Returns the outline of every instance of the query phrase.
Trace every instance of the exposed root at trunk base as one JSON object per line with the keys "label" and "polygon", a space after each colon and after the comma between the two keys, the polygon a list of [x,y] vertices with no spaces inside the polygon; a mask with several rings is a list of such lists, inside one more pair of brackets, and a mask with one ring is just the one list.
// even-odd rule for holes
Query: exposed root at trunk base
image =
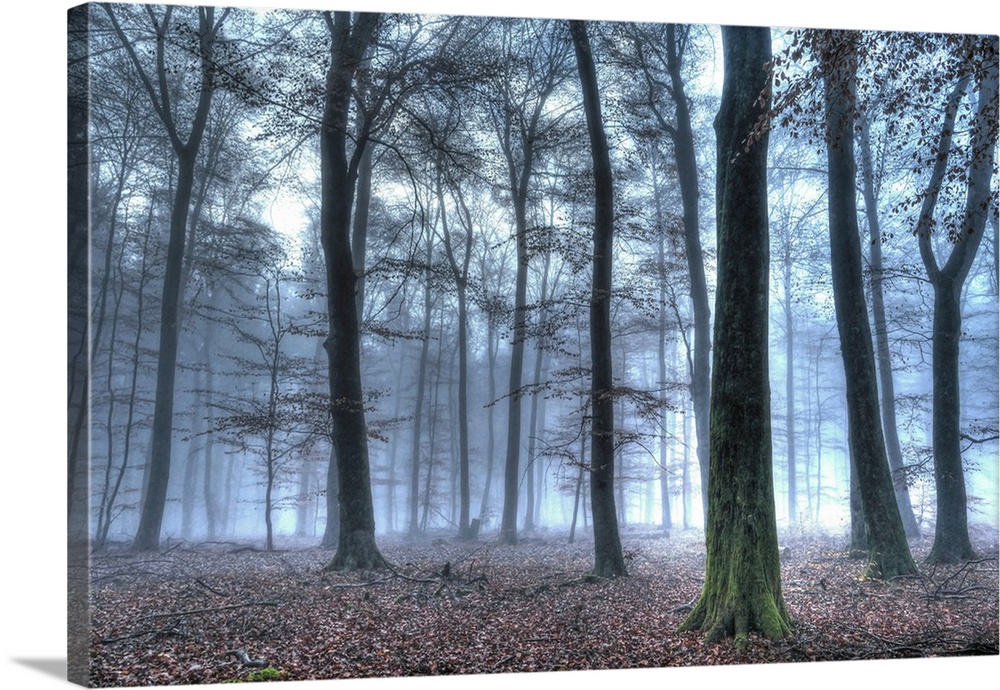
{"label": "exposed root at trunk base", "polygon": [[388,563],[381,554],[376,544],[373,534],[367,531],[360,530],[352,533],[342,533],[339,541],[337,550],[331,563],[325,567],[323,571],[338,571],[375,570],[387,567]]}
{"label": "exposed root at trunk base", "polygon": [[740,601],[730,601],[735,597],[725,597],[725,602],[714,602],[704,595],[699,599],[692,612],[679,627],[679,632],[694,631],[703,631],[707,642],[716,642],[732,637],[737,648],[746,647],[751,632],[756,632],[772,640],[781,640],[791,633],[792,625],[784,606],[765,593],[740,598]]}

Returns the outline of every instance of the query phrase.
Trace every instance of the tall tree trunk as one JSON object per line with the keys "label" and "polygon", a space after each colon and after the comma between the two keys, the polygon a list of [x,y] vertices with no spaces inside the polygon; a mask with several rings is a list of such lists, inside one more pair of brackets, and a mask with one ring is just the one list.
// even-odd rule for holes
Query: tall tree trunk
{"label": "tall tree trunk", "polygon": [[177,160],[178,177],[171,209],[169,235],[162,293],[160,331],[151,449],[149,480],[145,490],[139,526],[132,546],[134,550],[158,550],[170,472],[175,378],[176,374],[182,273],[188,217],[191,204],[196,160],[205,131],[213,94],[213,47],[218,30],[228,14],[226,9],[217,23],[212,7],[198,8],[200,83],[198,98],[187,139],[183,142],[170,103],[165,56],[166,45],[173,9],[166,8],[161,22],[156,21],[155,51],[157,62],[156,86],[147,74],[133,47],[124,34],[110,5],[103,5],[113,27],[146,90],[155,111],[163,124]]}
{"label": "tall tree trunk", "polygon": [[690,392],[695,418],[697,453],[701,478],[703,515],[707,511],[709,452],[710,382],[711,348],[710,331],[711,316],[699,225],[699,192],[697,163],[689,100],[681,71],[685,47],[688,43],[689,26],[666,24],[665,29],[665,55],[657,54],[671,79],[668,92],[674,105],[674,121],[669,123],[653,98],[654,89],[666,86],[654,79],[646,61],[646,52],[640,38],[637,44],[642,71],[650,94],[649,104],[661,130],[670,136],[673,146],[679,187],[681,194],[685,252],[689,272],[694,331],[694,340],[689,362],[690,368]]}
{"label": "tall tree trunk", "polygon": [[877,365],[881,394],[881,413],[888,460],[893,477],[893,483],[897,504],[907,537],[914,538],[921,536],[913,511],[905,471],[897,425],[894,384],[884,301],[883,280],[882,242],[874,177],[868,121],[863,117],[861,123],[860,139],[861,147],[862,189],[869,230],[869,266],[871,277],[872,317],[874,325]]}
{"label": "tall tree trunk", "polygon": [[978,104],[970,143],[973,160],[965,174],[966,202],[962,222],[944,267],[939,266],[931,244],[931,230],[936,203],[946,173],[956,113],[969,77],[957,83],[948,103],[935,166],[926,190],[917,228],[920,254],[934,290],[934,313],[932,330],[933,448],[937,511],[934,542],[927,561],[934,563],[952,563],[975,557],[968,531],[967,502],[961,447],[961,415],[959,357],[962,316],[960,301],[962,290],[984,234],[987,216],[993,203],[990,189],[997,144],[998,40],[996,36],[983,36],[982,50],[986,67],[979,75]]}
{"label": "tall tree trunk", "polygon": [[916,572],[894,495],[881,425],[872,341],[865,298],[856,201],[856,182],[853,142],[856,57],[854,43],[859,37],[851,32],[827,32],[821,44],[819,58],[823,64],[826,96],[826,129],[828,137],[829,220],[834,301],[846,381],[848,421],[851,453],[856,467],[869,541],[869,553],[865,576],[886,579]]}
{"label": "tall tree trunk", "polygon": [[424,271],[425,280],[423,305],[424,309],[422,337],[413,422],[408,508],[408,533],[411,538],[420,534],[419,511],[419,486],[422,443],[423,417],[427,370],[431,337],[431,316],[433,304],[432,273],[433,233],[428,223],[425,229],[427,234]]}
{"label": "tall tree trunk", "polygon": [[[518,540],[517,527],[521,434],[521,391],[526,329],[526,305],[528,261],[527,238],[526,197],[517,194],[514,201],[516,226],[517,262],[515,289],[513,339],[508,387],[508,422],[506,455],[504,469],[504,497],[501,521],[500,542],[515,545]],[[526,189],[529,169],[522,173],[522,186]]]}
{"label": "tall tree trunk", "polygon": [[[204,340],[203,363],[205,374],[205,404],[206,433],[204,437],[202,487],[205,504],[207,537],[211,540],[217,539],[219,534],[219,510],[215,488],[213,484],[214,470],[215,421],[213,348],[214,344],[214,321],[208,320],[204,328]],[[218,291],[213,289],[210,300],[213,305],[217,302]]]}
{"label": "tall tree trunk", "polygon": [[667,534],[672,528],[670,497],[669,474],[667,465],[668,427],[671,413],[667,405],[667,380],[666,357],[667,327],[667,274],[665,244],[665,231],[660,187],[653,147],[654,155],[650,169],[652,181],[656,228],[658,232],[657,254],[659,301],[657,339],[658,397],[661,406],[660,419],[662,429],[659,438],[659,469],[661,512],[661,526]]}
{"label": "tall tree trunk", "polygon": [[[395,532],[397,528],[397,514],[396,501],[397,497],[396,484],[399,439],[401,434],[397,432],[393,434],[390,444],[389,454],[387,490],[387,527],[389,531]],[[394,389],[395,393],[394,400],[393,420],[399,420],[401,414],[403,370],[407,347],[405,341],[400,348],[400,361],[397,371]],[[409,329],[408,311],[404,310],[403,329]]]}
{"label": "tall tree trunk", "polygon": [[591,363],[591,502],[593,514],[595,558],[594,574],[601,577],[623,576],[627,574],[622,551],[615,505],[615,431],[610,310],[612,283],[614,215],[613,202],[614,194],[610,158],[601,110],[600,95],[592,52],[585,21],[569,21],[577,60],[592,156],[595,191],[595,211],[593,237],[594,251],[590,313]]}
{"label": "tall tree trunk", "polygon": [[504,497],[499,538],[502,543],[517,544],[517,517],[521,447],[521,387],[523,379],[524,354],[526,337],[527,277],[529,259],[527,237],[527,203],[534,163],[536,139],[539,134],[539,124],[549,96],[561,80],[558,55],[549,54],[547,64],[536,66],[537,91],[523,100],[512,98],[508,85],[502,89],[504,102],[499,117],[501,147],[507,164],[508,180],[514,206],[517,265],[516,269],[511,360],[508,387],[508,423],[506,455],[504,469]]}
{"label": "tall tree trunk", "polygon": [[359,319],[363,320],[364,314],[366,274],[366,257],[368,221],[370,211],[373,168],[373,159],[372,148],[369,144],[365,148],[359,163],[357,189],[357,194],[351,239],[353,264],[357,277],[356,295],[357,311]]}
{"label": "tall tree trunk", "polygon": [[568,543],[574,543],[577,524],[581,506],[582,492],[585,477],[586,459],[586,436],[581,428],[580,440],[579,461],[579,468],[577,478],[575,484],[573,509],[569,535],[568,539]]}
{"label": "tall tree trunk", "polygon": [[[533,465],[535,469],[535,497],[533,509],[535,526],[541,525],[541,507],[545,496],[547,481],[547,466],[539,453],[532,449]],[[547,398],[543,395],[538,404],[538,421],[536,429],[536,448],[539,439],[544,437],[547,427]],[[544,381],[548,380],[549,358],[543,354],[543,363],[539,380]]]}
{"label": "tall tree trunk", "polygon": [[[538,328],[539,335],[536,340],[534,368],[532,380],[531,401],[529,416],[529,429],[527,453],[528,458],[524,528],[525,533],[535,530],[535,517],[537,501],[536,491],[540,491],[540,487],[536,487],[536,451],[537,443],[539,398],[538,387],[541,383],[543,364],[545,357],[545,352],[542,339],[545,328],[546,316],[546,307],[540,308]],[[546,253],[543,262],[543,268],[540,292],[541,300],[545,301],[547,297],[549,270],[551,263],[551,255]]]}
{"label": "tall tree trunk", "polygon": [[487,354],[488,380],[487,384],[489,405],[487,412],[487,463],[486,474],[479,511],[480,525],[485,523],[489,506],[495,462],[495,405],[493,404],[496,399],[496,363],[499,345],[496,324],[496,317],[492,309],[487,315]]}
{"label": "tall tree trunk", "polygon": [[470,538],[470,471],[468,389],[468,319],[467,292],[469,267],[472,253],[473,227],[471,215],[465,203],[460,185],[456,185],[454,191],[460,205],[460,215],[465,233],[464,251],[460,265],[453,248],[447,223],[447,215],[444,199],[441,170],[444,161],[438,161],[438,180],[437,189],[442,225],[443,239],[457,294],[458,327],[458,357],[459,363],[458,384],[459,464],[459,538]]}
{"label": "tall tree trunk", "polygon": [[704,591],[680,630],[705,630],[709,641],[734,635],[737,646],[745,645],[752,630],[776,640],[790,632],[790,619],[782,598],[773,488],[768,357],[768,281],[769,259],[767,204],[767,132],[746,143],[769,105],[769,75],[765,66],[771,59],[771,32],[770,28],[722,27],[725,68],[720,110],[715,122],[717,137],[717,217],[718,275],[711,403],[709,495],[706,535],[707,559]]}
{"label": "tall tree trunk", "polygon": [[782,279],[784,292],[784,302],[783,309],[785,337],[786,399],[785,419],[786,427],[787,481],[787,504],[789,528],[794,530],[798,525],[798,509],[795,421],[794,328],[792,308],[792,266],[791,237],[786,235],[784,244],[783,271]]}
{"label": "tall tree trunk", "polygon": [[331,36],[330,63],[326,79],[325,103],[321,129],[321,235],[326,265],[327,304],[329,317],[329,335],[325,342],[329,363],[331,442],[337,465],[340,526],[337,551],[328,569],[369,569],[384,566],[384,560],[376,545],[363,391],[360,368],[360,340],[356,288],[357,279],[351,249],[351,214],[359,161],[366,143],[364,137],[358,139],[353,157],[349,160],[347,154],[348,107],[355,73],[379,22],[379,14],[357,13],[353,22],[349,12],[323,13]]}
{"label": "tall tree trunk", "polygon": [[711,360],[711,314],[700,234],[698,201],[699,197],[698,174],[689,103],[681,73],[682,54],[677,45],[678,25],[670,24],[667,28],[668,64],[675,107],[676,126],[672,132],[682,204],[685,251],[689,272],[694,328],[694,335],[691,376],[691,395],[694,409],[699,467],[702,479],[702,504],[707,514],[709,458],[710,380]]}

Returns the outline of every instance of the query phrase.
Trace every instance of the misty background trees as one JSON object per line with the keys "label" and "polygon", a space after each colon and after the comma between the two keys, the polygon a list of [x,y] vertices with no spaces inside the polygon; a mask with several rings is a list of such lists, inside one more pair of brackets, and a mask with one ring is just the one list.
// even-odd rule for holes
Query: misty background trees
{"label": "misty background trees", "polygon": [[[377,536],[442,534],[516,542],[524,536],[565,534],[573,527],[663,530],[703,526],[709,492],[710,325],[723,334],[735,323],[716,306],[723,274],[716,232],[717,133],[724,62],[719,27],[588,23],[571,31],[567,21],[95,5],[90,7],[91,287],[91,532],[95,543],[126,542],[147,550],[166,540],[252,540],[267,548],[294,536],[335,548],[334,566],[378,566]],[[766,314],[775,528],[848,532],[852,448],[865,493],[868,462],[888,477],[877,501],[864,499],[862,531],[878,545],[879,521],[895,507],[894,531],[940,535],[939,559],[967,558],[968,523],[997,525],[996,45],[980,38],[861,33],[855,94],[840,105],[853,117],[837,138],[825,136],[824,83],[850,66],[842,53],[818,55],[806,34],[769,32],[776,63],[770,132],[734,143],[735,156],[765,155],[770,277],[750,302]],[[852,306],[866,327],[870,378],[863,415],[848,401],[839,312],[827,208],[850,196],[856,206],[847,238],[861,249]],[[876,423],[896,433],[899,451],[862,452],[858,423],[889,447]],[[608,174],[597,170],[603,133],[612,198],[611,230],[599,212]],[[610,290],[597,280],[595,253],[610,263]],[[830,160],[848,157],[836,195]],[[596,329],[597,297],[604,298],[609,330]],[[612,242],[611,256],[594,250],[597,238]],[[883,56],[907,57],[905,71]]]}

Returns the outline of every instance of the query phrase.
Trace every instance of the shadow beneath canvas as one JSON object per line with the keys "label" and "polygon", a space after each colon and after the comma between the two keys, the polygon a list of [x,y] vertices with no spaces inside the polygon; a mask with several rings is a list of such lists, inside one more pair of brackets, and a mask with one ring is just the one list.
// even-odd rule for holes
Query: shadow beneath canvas
{"label": "shadow beneath canvas", "polygon": [[67,672],[67,660],[64,658],[12,658],[11,661],[18,664],[57,678],[65,681]]}

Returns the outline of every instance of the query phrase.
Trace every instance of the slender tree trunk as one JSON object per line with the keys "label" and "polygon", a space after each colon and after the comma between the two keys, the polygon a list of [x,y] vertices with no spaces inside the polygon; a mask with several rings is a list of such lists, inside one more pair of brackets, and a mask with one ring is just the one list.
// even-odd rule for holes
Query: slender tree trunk
{"label": "slender tree trunk", "polygon": [[675,108],[676,126],[672,134],[682,203],[685,251],[689,271],[694,330],[691,382],[691,393],[694,409],[698,458],[702,481],[702,502],[707,514],[709,458],[710,381],[711,361],[711,314],[700,234],[698,201],[700,194],[698,184],[698,172],[689,104],[681,74],[681,54],[677,47],[677,25],[671,24],[667,26],[668,56],[668,70],[670,74]]}
{"label": "slender tree trunk", "polygon": [[[506,454],[504,470],[504,497],[499,538],[502,543],[516,544],[518,539],[517,526],[521,446],[521,387],[523,379],[524,354],[526,337],[527,275],[529,260],[527,237],[527,202],[534,162],[536,138],[540,119],[547,100],[559,80],[557,66],[551,63],[540,68],[544,73],[530,113],[518,110],[524,103],[513,103],[506,91],[502,123],[501,144],[507,163],[510,189],[514,205],[517,265],[516,269],[511,360],[508,388],[508,426]],[[517,148],[521,156],[518,161]]]}
{"label": "slender tree trunk", "polygon": [[[388,500],[387,509],[387,526],[390,531],[395,532],[397,527],[396,490],[396,484],[399,438],[401,434],[397,432],[393,434],[390,444],[388,470],[387,495]],[[393,420],[399,420],[401,414],[403,366],[406,350],[405,343],[400,348],[400,361],[394,388],[395,394]],[[404,309],[404,330],[409,328],[409,320]]]}
{"label": "slender tree trunk", "polygon": [[661,405],[660,418],[662,429],[659,439],[659,471],[661,506],[661,527],[668,534],[672,527],[670,500],[669,474],[667,464],[668,426],[671,413],[667,405],[667,380],[666,357],[667,325],[667,274],[665,244],[665,231],[660,188],[655,159],[650,167],[653,189],[655,220],[658,231],[657,262],[659,277],[659,300],[657,342],[657,353],[659,401]]}
{"label": "slender tree trunk", "polygon": [[178,344],[182,273],[188,217],[192,199],[195,165],[205,131],[213,93],[213,46],[219,27],[229,13],[227,9],[217,25],[212,7],[198,8],[199,29],[200,90],[187,141],[182,141],[169,104],[166,84],[165,45],[173,8],[166,9],[161,23],[157,23],[156,55],[159,87],[154,86],[144,69],[132,46],[120,28],[110,5],[105,5],[105,9],[119,38],[142,81],[153,106],[165,128],[176,158],[178,174],[170,216],[170,227],[161,303],[160,332],[151,449],[149,481],[145,489],[140,521],[132,547],[136,551],[158,550],[169,479],[171,458],[174,397]]}
{"label": "slender tree trunk", "polygon": [[373,161],[372,146],[366,146],[359,163],[356,201],[351,240],[354,269],[357,275],[356,300],[357,304],[356,308],[360,319],[364,319],[366,258],[368,222],[370,210],[373,167]]}
{"label": "slender tree trunk", "polygon": [[[689,100],[681,72],[684,48],[688,43],[688,27],[669,23],[665,28],[665,57],[660,57],[670,78],[669,93],[674,104],[674,123],[670,123],[650,97],[650,107],[661,129],[671,137],[681,197],[685,252],[689,273],[694,329],[694,341],[690,359],[690,392],[695,418],[697,453],[701,478],[703,514],[707,513],[709,457],[710,379],[711,353],[710,326],[711,316],[699,225],[699,191],[697,163]],[[643,74],[652,95],[655,82],[648,67],[643,66]],[[637,45],[641,63],[645,62],[645,50],[641,43]]]}
{"label": "slender tree trunk", "polygon": [[889,345],[883,286],[882,243],[868,123],[866,118],[862,118],[860,136],[863,185],[862,189],[870,236],[869,255],[869,266],[871,277],[872,317],[874,325],[877,365],[881,394],[881,413],[888,460],[893,477],[893,483],[897,504],[907,537],[914,538],[921,536],[914,514],[909,493],[897,425],[894,383]]}
{"label": "slender tree trunk", "polygon": [[432,393],[430,404],[429,425],[429,441],[427,471],[422,503],[421,526],[421,532],[428,531],[433,493],[433,474],[437,456],[437,435],[440,412],[440,395],[442,383],[444,344],[444,318],[443,314],[439,316],[438,346],[435,366],[433,367],[434,379],[431,385]]}
{"label": "slender tree trunk", "polygon": [[819,59],[825,64],[826,124],[828,136],[829,217],[834,301],[846,380],[848,420],[851,452],[858,472],[858,482],[869,539],[869,557],[865,572],[867,577],[888,578],[916,573],[895,499],[881,425],[874,357],[864,290],[857,214],[853,141],[856,56],[853,44],[858,36],[845,32],[831,32]]}
{"label": "slender tree trunk", "polygon": [[178,318],[179,314],[180,274],[184,240],[186,217],[192,189],[195,156],[190,154],[179,156],[179,176],[171,217],[170,232],[161,305],[160,331],[149,477],[139,525],[133,545],[134,550],[158,550],[169,479],[172,452],[172,430],[179,328]]}
{"label": "slender tree trunk", "polygon": [[789,528],[794,530],[798,525],[798,506],[795,421],[794,328],[792,309],[792,270],[791,237],[785,236],[785,254],[783,263],[784,311],[786,386],[786,408],[785,413],[787,465],[787,504]]}
{"label": "slender tree trunk", "polygon": [[425,228],[427,234],[424,270],[425,274],[424,297],[423,305],[424,309],[422,338],[413,421],[414,425],[412,438],[409,495],[408,507],[409,511],[408,533],[412,538],[420,534],[419,511],[419,486],[422,443],[423,416],[428,362],[431,337],[431,318],[433,303],[432,276],[433,234],[429,226]]}
{"label": "slender tree trunk", "polygon": [[[281,369],[280,350],[280,339],[272,343],[274,348],[269,366],[270,376],[269,386],[267,428],[265,439],[266,482],[265,503],[266,550],[271,552],[274,548],[273,531],[273,516],[275,479],[277,471],[277,461],[274,444],[276,433],[278,429],[277,408],[277,400],[279,392],[278,375]],[[280,282],[275,289],[280,301]],[[278,331],[280,334],[280,311],[279,313]]]}
{"label": "slender tree trunk", "polygon": [[614,218],[613,201],[614,194],[610,158],[603,120],[595,67],[585,21],[571,21],[570,25],[580,78],[592,156],[595,188],[594,253],[590,310],[591,366],[591,503],[593,514],[595,559],[594,574],[602,577],[627,576],[622,550],[615,505],[615,430],[610,310],[612,283]]}
{"label": "slender tree trunk", "polygon": [[586,435],[581,431],[580,439],[579,462],[579,468],[577,478],[575,485],[573,509],[568,543],[574,543],[577,522],[580,510],[582,495],[582,489],[585,477],[586,457]]}
{"label": "slender tree trunk", "polygon": [[[526,495],[524,524],[523,528],[526,533],[530,533],[535,529],[536,495],[536,453],[536,436],[538,429],[538,416],[539,400],[538,387],[541,383],[543,364],[545,357],[545,351],[543,346],[542,335],[538,335],[536,344],[529,419],[529,429],[527,453],[528,465],[526,472]],[[540,294],[543,301],[546,299],[551,255],[547,253],[544,258]],[[546,311],[544,305],[540,311],[538,327],[539,334],[544,333],[546,318]]]}
{"label": "slender tree trunk", "polygon": [[459,535],[463,538],[470,538],[470,508],[471,498],[470,475],[468,378],[468,318],[466,292],[464,281],[459,287],[458,302],[458,330],[459,368],[458,391],[459,440]]}
{"label": "slender tree trunk", "polygon": [[480,525],[484,524],[487,518],[495,464],[495,407],[493,403],[496,399],[496,365],[498,344],[498,339],[496,331],[496,318],[491,312],[487,317],[487,350],[488,380],[487,384],[489,404],[487,412],[487,463],[486,474],[479,511]]}
{"label": "slender tree trunk", "polygon": [[706,533],[707,558],[704,591],[680,630],[703,630],[710,641],[734,635],[737,646],[745,646],[752,630],[776,640],[789,633],[791,623],[782,598],[773,488],[768,359],[768,280],[769,258],[767,206],[767,132],[748,145],[744,143],[769,107],[769,75],[765,66],[771,59],[771,32],[770,28],[722,27],[725,68],[720,110],[715,122],[717,137],[717,183],[718,273],[711,407],[709,493]]}
{"label": "slender tree trunk", "polygon": [[[515,284],[513,339],[508,387],[508,427],[506,456],[504,470],[504,498],[501,521],[500,542],[515,545],[518,541],[517,526],[517,512],[519,492],[520,451],[521,439],[521,389],[526,331],[526,305],[528,261],[527,238],[526,198],[519,195],[515,197],[515,210],[517,253],[517,264]],[[527,170],[522,176],[527,177]]]}
{"label": "slender tree trunk", "polygon": [[447,214],[444,198],[441,167],[444,162],[438,161],[437,191],[442,225],[443,240],[456,288],[458,319],[458,354],[459,366],[458,377],[459,509],[458,529],[459,537],[465,539],[470,537],[470,505],[471,501],[470,474],[468,387],[468,318],[467,295],[468,273],[472,250],[473,232],[472,220],[459,186],[455,191],[458,198],[465,232],[464,254],[460,265],[453,248],[448,227]]}
{"label": "slender tree trunk", "polygon": [[[205,415],[207,432],[204,437],[203,456],[203,472],[202,485],[206,514],[206,528],[208,538],[212,540],[219,538],[219,510],[215,488],[213,484],[214,466],[215,425],[213,348],[214,344],[214,323],[210,319],[204,326],[204,358],[203,363],[205,374]],[[214,305],[217,301],[217,291],[213,290],[210,300]]]}
{"label": "slender tree trunk", "polygon": [[529,428],[527,452],[528,464],[526,470],[526,494],[523,529],[526,534],[534,531],[535,525],[534,519],[536,496],[535,467],[536,459],[536,441],[538,410],[538,395],[537,388],[541,377],[542,361],[544,357],[544,353],[540,345],[536,347],[529,417]]}
{"label": "slender tree trunk", "polygon": [[321,235],[326,265],[327,304],[329,317],[329,335],[325,342],[329,363],[331,442],[337,465],[340,526],[337,551],[328,569],[367,569],[381,567],[385,562],[376,545],[363,391],[360,368],[360,339],[356,289],[357,280],[350,243],[351,217],[358,162],[366,142],[358,140],[354,156],[349,162],[346,149],[348,110],[355,73],[379,22],[379,14],[357,13],[353,23],[349,12],[323,13],[331,36],[331,60],[326,79],[325,103],[321,131]]}

